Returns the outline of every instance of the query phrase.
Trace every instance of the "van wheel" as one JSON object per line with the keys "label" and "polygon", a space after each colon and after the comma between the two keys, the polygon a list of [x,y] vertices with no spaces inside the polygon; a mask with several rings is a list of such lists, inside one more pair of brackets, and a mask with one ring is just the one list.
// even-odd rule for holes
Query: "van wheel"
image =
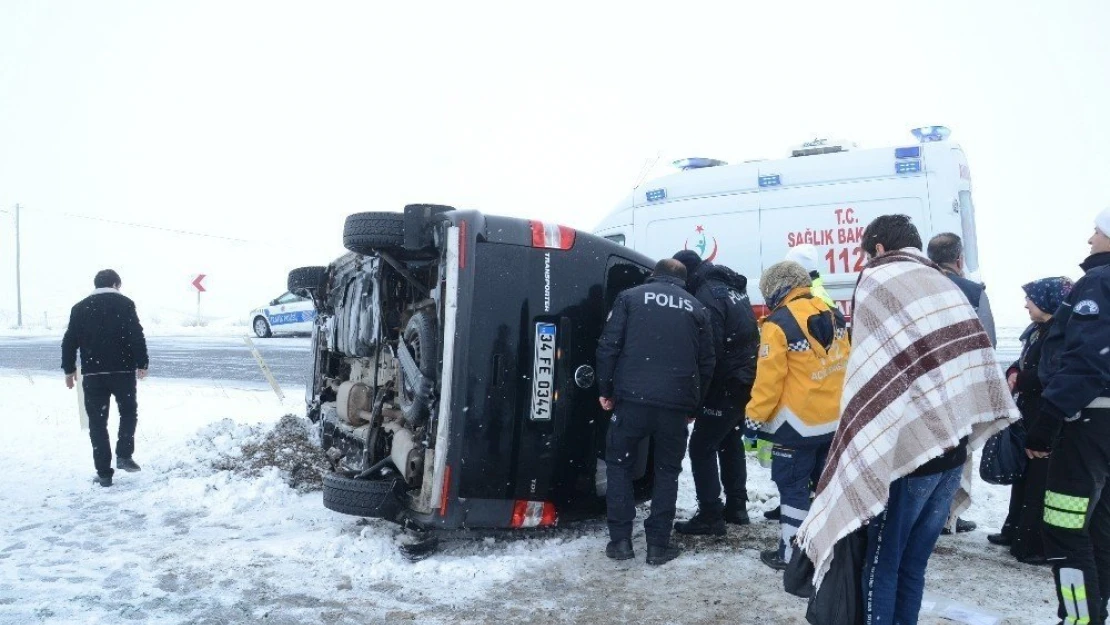
{"label": "van wheel", "polygon": [[263,316],[259,316],[254,319],[252,324],[254,332],[258,338],[270,338],[272,335],[272,330],[267,320]]}
{"label": "van wheel", "polygon": [[343,241],[345,249],[358,254],[367,255],[379,249],[394,249],[401,248],[404,243],[404,215],[400,213],[382,212],[365,212],[348,215],[344,226]]}
{"label": "van wheel", "polygon": [[[437,335],[435,319],[432,312],[426,308],[415,313],[406,324],[403,334],[404,340],[411,350],[411,354],[423,376],[430,382],[435,380],[437,353]],[[430,413],[430,397],[424,396],[406,382],[402,372],[399,386],[398,400],[403,415],[409,424],[422,424]]]}
{"label": "van wheel", "polygon": [[395,519],[400,507],[396,492],[399,479],[361,480],[346,477],[337,473],[326,473],[323,480],[323,503],[325,508],[345,514],[364,517],[379,518],[390,520]]}
{"label": "van wheel", "polygon": [[311,266],[298,268],[289,272],[287,279],[287,288],[289,292],[300,295],[305,295],[305,291],[312,291],[320,289],[323,285],[327,267]]}

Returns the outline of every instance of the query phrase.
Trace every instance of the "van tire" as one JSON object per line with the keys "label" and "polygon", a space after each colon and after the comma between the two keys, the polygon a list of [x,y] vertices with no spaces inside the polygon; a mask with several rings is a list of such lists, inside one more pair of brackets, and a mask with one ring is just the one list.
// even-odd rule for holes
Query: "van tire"
{"label": "van tire", "polygon": [[[438,355],[438,339],[434,309],[424,308],[415,312],[406,325],[402,335],[406,344],[413,348],[413,358],[424,377],[430,382],[434,382]],[[421,425],[430,414],[430,398],[422,398],[410,389],[406,388],[403,378],[398,386],[397,399],[406,422],[412,425]]]}
{"label": "van tire", "polygon": [[345,222],[343,236],[343,244],[346,249],[357,254],[368,255],[380,249],[391,250],[402,248],[405,242],[404,228],[405,218],[402,213],[382,212],[364,212],[349,215]]}
{"label": "van tire", "polygon": [[361,480],[346,477],[337,473],[326,473],[323,480],[323,503],[325,508],[348,515],[394,520],[400,508],[396,493],[398,481],[396,478],[373,480]]}
{"label": "van tire", "polygon": [[287,279],[287,290],[292,293],[300,295],[307,291],[320,289],[323,285],[324,279],[328,268],[320,266],[310,266],[295,269],[289,272]]}

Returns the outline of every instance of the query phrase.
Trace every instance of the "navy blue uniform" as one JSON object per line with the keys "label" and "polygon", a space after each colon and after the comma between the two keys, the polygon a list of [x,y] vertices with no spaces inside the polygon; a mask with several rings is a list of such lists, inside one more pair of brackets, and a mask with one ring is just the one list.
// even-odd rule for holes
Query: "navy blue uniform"
{"label": "navy blue uniform", "polygon": [[[707,261],[702,263],[688,281],[687,287],[707,309],[712,326],[716,366],[708,395],[697,417],[689,442],[689,452],[699,511],[716,518],[725,507],[733,514],[746,513],[746,466],[740,425],[754,383],[759,336],[758,325],[746,291],[747,279],[728,268]],[[722,506],[720,498],[723,486],[727,506]]]}
{"label": "navy blue uniform", "polygon": [[1042,349],[1040,375],[1045,387],[1041,397],[1041,415],[1028,434],[1026,447],[1039,451],[1051,451],[1045,497],[1044,522],[1045,554],[1053,564],[1059,602],[1058,615],[1067,623],[1106,623],[1106,601],[1110,594],[1110,453],[1110,279],[1110,252],[1090,256],[1081,267],[1086,271],[1055,314],[1052,327]]}
{"label": "navy blue uniform", "polygon": [[608,428],[606,456],[608,521],[611,541],[630,539],[635,514],[632,472],[637,463],[641,440],[654,438],[654,480],[651,513],[645,523],[648,545],[669,546],[677,498],[678,478],[685,449],[687,432],[685,418],[692,415],[701,404],[712,377],[715,362],[711,327],[705,307],[683,289],[683,282],[675,277],[652,277],[646,284],[622,292],[615,302],[597,350],[597,370],[600,395],[614,400],[616,405]]}

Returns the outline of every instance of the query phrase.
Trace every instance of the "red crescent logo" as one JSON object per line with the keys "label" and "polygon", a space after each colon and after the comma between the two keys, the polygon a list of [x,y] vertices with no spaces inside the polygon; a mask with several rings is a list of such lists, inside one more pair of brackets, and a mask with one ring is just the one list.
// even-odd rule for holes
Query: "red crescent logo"
{"label": "red crescent logo", "polygon": [[718,248],[716,238],[712,236],[713,240],[713,250],[711,254],[704,260],[707,261],[713,261],[718,253]]}

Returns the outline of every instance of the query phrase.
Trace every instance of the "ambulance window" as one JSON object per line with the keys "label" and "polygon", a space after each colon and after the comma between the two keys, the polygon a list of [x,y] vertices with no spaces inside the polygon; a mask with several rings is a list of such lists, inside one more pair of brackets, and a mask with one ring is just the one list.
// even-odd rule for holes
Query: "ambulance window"
{"label": "ambulance window", "polygon": [[605,293],[605,311],[610,310],[618,294],[623,290],[643,284],[651,276],[651,270],[645,268],[626,259],[611,255],[606,274]]}
{"label": "ambulance window", "polygon": [[626,240],[625,235],[621,234],[615,234],[611,235],[608,235],[604,237],[606,239],[622,245],[622,246],[626,244]]}
{"label": "ambulance window", "polygon": [[959,202],[964,252],[965,270],[969,273],[977,272],[979,268],[974,209],[970,191],[959,191]]}

